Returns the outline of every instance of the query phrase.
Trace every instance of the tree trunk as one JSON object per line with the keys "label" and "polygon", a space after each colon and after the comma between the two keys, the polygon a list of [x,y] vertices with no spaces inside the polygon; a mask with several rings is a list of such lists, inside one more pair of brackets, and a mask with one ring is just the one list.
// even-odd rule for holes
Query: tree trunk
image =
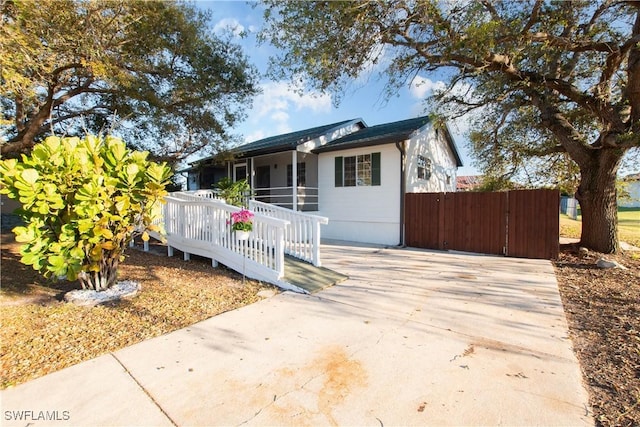
{"label": "tree trunk", "polygon": [[108,259],[103,259],[100,264],[100,271],[92,272],[82,272],[78,277],[83,289],[91,289],[97,291],[103,291],[109,288],[115,284],[117,280],[117,273],[119,262],[118,257]]}
{"label": "tree trunk", "polygon": [[617,211],[616,175],[622,156],[615,150],[600,149],[594,152],[591,163],[586,167],[581,167],[581,181],[576,196],[581,205],[582,221],[581,245],[598,252],[605,253],[616,253],[619,249],[617,229],[618,222]]}
{"label": "tree trunk", "polygon": [[0,152],[3,157],[11,156],[16,157],[22,153],[30,152],[35,143],[35,139],[40,132],[40,128],[46,121],[50,117],[50,113],[53,105],[53,92],[50,87],[47,97],[46,103],[42,105],[36,114],[23,126],[18,126],[18,119],[16,116],[16,126],[19,131],[17,136],[8,142],[0,145]]}

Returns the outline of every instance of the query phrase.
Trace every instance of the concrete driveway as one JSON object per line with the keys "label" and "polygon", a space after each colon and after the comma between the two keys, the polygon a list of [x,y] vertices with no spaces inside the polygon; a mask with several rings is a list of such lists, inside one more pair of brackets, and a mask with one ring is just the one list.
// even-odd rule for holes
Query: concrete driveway
{"label": "concrete driveway", "polygon": [[[322,246],[324,266],[349,275],[348,281],[310,296],[284,293],[183,329],[109,354],[2,392],[2,425],[180,425],[593,425],[578,363],[574,356],[552,266],[548,261],[331,244]],[[44,421],[33,418],[56,415],[56,420]]]}

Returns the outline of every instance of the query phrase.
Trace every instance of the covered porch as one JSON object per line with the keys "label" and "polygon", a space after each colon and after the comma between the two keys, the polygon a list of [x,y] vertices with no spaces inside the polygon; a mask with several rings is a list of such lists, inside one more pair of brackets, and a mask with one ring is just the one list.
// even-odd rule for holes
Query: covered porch
{"label": "covered porch", "polygon": [[251,199],[296,211],[304,211],[311,212],[319,210],[318,197],[318,158],[316,154],[291,150],[291,151],[268,154],[235,160],[230,166],[229,176],[235,181],[246,179],[251,188]]}

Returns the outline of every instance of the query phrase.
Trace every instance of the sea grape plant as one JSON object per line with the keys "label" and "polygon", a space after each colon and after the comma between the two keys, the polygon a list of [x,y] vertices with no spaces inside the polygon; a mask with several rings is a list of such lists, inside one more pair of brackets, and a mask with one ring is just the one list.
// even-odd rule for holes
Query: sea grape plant
{"label": "sea grape plant", "polygon": [[79,280],[83,289],[104,290],[116,283],[118,266],[124,258],[124,250],[136,235],[141,235],[145,241],[149,239],[148,231],[162,232],[161,227],[153,222],[160,214],[171,172],[166,165],[147,160],[148,152],[130,151],[121,139],[111,136],[88,135],[83,138],[51,136],[35,146],[29,156],[22,155],[22,160],[8,159],[0,161],[0,192],[20,201],[23,207],[16,212],[25,220],[25,225],[12,229],[21,244],[21,262],[50,278],[66,276],[68,280]]}

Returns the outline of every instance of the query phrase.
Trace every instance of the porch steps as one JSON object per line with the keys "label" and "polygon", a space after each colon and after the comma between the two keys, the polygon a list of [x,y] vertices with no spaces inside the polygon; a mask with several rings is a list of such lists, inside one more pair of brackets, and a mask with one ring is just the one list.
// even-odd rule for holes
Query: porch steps
{"label": "porch steps", "polygon": [[302,289],[308,293],[314,293],[348,279],[348,276],[323,267],[316,267],[309,263],[290,256],[285,256],[284,269],[284,277],[282,281],[290,284]]}

